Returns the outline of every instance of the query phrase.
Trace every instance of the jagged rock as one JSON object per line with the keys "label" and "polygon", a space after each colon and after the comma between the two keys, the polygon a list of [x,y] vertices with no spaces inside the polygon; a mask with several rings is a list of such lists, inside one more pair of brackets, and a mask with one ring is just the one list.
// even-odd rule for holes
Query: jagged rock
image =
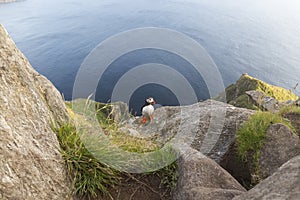
{"label": "jagged rock", "polygon": [[233,200],[262,200],[260,199],[269,200],[296,200],[300,199],[300,155],[290,160],[284,164],[272,175],[263,181],[247,192],[237,197],[233,198]]}
{"label": "jagged rock", "polygon": [[279,102],[275,99],[269,96],[268,96],[264,93],[260,91],[252,90],[250,91],[246,91],[245,93],[251,97],[251,98],[256,104],[259,107],[263,110],[265,111],[269,111],[274,112],[278,110],[279,108]]}
{"label": "jagged rock", "polygon": [[239,182],[249,186],[249,185],[254,184],[258,181],[266,178],[271,175],[284,163],[295,156],[300,154],[299,137],[290,130],[289,128],[282,124],[272,124],[269,128],[266,135],[263,146],[261,150],[259,164],[260,174],[257,174],[255,169],[251,158],[247,159],[249,161],[242,161],[238,154],[237,150],[237,146],[235,142],[231,144],[228,151],[224,156],[220,163],[220,165],[236,178]]}
{"label": "jagged rock", "polygon": [[174,190],[173,199],[176,200],[222,200],[231,199],[235,196],[242,194],[246,191],[233,177],[216,163],[212,160],[208,158],[201,153],[191,148],[185,152],[183,156],[180,157],[179,162],[179,178],[176,189]]}
{"label": "jagged rock", "polygon": [[[162,107],[155,110],[153,122],[144,126],[140,124],[127,124],[123,130],[128,129],[135,129],[140,133],[140,137],[155,137],[157,141],[163,144],[167,142],[187,143],[192,145],[191,146],[218,162],[227,150],[229,145],[234,139],[236,134],[236,130],[240,127],[243,122],[245,122],[254,111],[236,107],[220,102],[212,100],[207,100],[207,101],[188,106],[174,107]],[[137,118],[137,122],[141,121]]]}
{"label": "jagged rock", "polygon": [[294,133],[286,126],[282,124],[274,124],[269,127],[265,137],[264,144],[261,150],[261,155],[259,163],[260,167],[260,172],[263,179],[273,174],[279,167],[290,159],[300,154],[299,137]]}
{"label": "jagged rock", "polygon": [[65,165],[59,151],[59,144],[56,135],[51,129],[52,125],[56,126],[68,122],[68,114],[62,97],[52,84],[43,76],[39,74],[32,68],[27,60],[17,48],[4,29],[0,24],[0,127],[0,195],[0,199],[66,199],[69,191],[69,182],[66,177]]}

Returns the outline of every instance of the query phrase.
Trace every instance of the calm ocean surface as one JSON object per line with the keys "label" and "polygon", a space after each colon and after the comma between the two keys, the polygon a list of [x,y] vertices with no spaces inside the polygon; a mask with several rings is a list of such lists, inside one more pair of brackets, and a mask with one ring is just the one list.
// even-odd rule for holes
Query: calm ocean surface
{"label": "calm ocean surface", "polygon": [[[235,0],[105,0],[98,1],[94,0],[80,1],[76,0],[26,0],[21,2],[0,4],[0,21],[6,28],[18,46],[27,57],[35,69],[52,81],[57,88],[63,93],[66,99],[70,99],[72,95],[72,89],[77,71],[84,59],[100,42],[113,35],[133,28],[152,27],[157,27],[173,29],[189,36],[201,44],[208,52],[218,67],[226,87],[236,81],[242,73],[247,73],[265,81],[274,84],[290,89],[300,82],[300,2],[293,0],[245,0],[241,1]],[[179,72],[187,77],[196,91],[199,99],[205,99],[209,97],[206,86],[201,79],[194,77],[188,64],[168,52],[147,50],[130,53],[116,61],[114,65],[123,65],[129,68],[141,64],[163,60],[163,64],[172,66],[179,64],[188,70]],[[176,97],[171,91],[157,84],[142,86],[131,96],[130,105],[135,111],[139,109],[145,96],[155,96],[162,105],[174,105],[178,104]],[[99,101],[108,101],[114,85],[124,72],[113,66],[106,74],[106,80],[112,81],[100,83],[98,87],[100,91],[96,96]],[[295,92],[299,94],[300,88]]]}

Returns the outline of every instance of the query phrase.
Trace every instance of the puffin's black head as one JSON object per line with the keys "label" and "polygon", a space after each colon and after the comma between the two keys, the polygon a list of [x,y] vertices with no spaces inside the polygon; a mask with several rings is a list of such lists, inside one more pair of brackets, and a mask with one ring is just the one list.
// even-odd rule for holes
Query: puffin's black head
{"label": "puffin's black head", "polygon": [[145,101],[148,105],[152,105],[156,104],[155,100],[153,99],[155,98],[150,97],[145,100]]}

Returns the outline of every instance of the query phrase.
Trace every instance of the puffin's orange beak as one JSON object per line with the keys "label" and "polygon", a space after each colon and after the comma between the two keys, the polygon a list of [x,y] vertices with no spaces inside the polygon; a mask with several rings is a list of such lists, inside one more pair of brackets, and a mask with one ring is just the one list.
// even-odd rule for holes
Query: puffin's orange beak
{"label": "puffin's orange beak", "polygon": [[143,116],[142,121],[143,124],[146,123],[147,119],[144,117]]}

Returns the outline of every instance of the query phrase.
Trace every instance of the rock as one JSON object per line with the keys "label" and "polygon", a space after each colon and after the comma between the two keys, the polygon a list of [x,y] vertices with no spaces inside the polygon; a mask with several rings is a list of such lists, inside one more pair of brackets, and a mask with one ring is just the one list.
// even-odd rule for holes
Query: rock
{"label": "rock", "polygon": [[112,106],[111,112],[112,118],[113,118],[115,122],[120,123],[124,122],[124,121],[129,119],[130,117],[129,108],[128,110],[128,105],[126,103],[122,102],[116,102],[111,104]]}
{"label": "rock", "polygon": [[248,187],[251,187],[259,181],[264,179],[271,175],[284,163],[295,156],[300,154],[299,142],[299,138],[296,134],[292,133],[289,128],[282,124],[273,124],[267,131],[263,146],[261,150],[259,164],[260,174],[257,174],[256,170],[253,165],[252,158],[247,159],[247,161],[242,161],[238,154],[236,142],[233,142],[230,146],[228,151],[221,160],[220,165],[225,169],[242,184]]}
{"label": "rock", "polygon": [[264,144],[261,150],[261,156],[259,161],[261,177],[263,179],[273,174],[279,167],[290,159],[300,154],[299,137],[294,133],[286,126],[282,124],[274,124],[269,127],[265,137]]}
{"label": "rock", "polygon": [[290,160],[284,164],[272,175],[263,181],[247,192],[237,197],[233,198],[233,200],[258,200],[262,199],[267,200],[296,200],[300,199],[300,155]]}
{"label": "rock", "polygon": [[179,162],[179,178],[175,191],[174,189],[173,199],[176,200],[222,200],[231,199],[235,196],[242,194],[246,191],[233,177],[216,163],[212,160],[208,158],[201,153],[191,148],[186,151],[184,155],[180,157]]}
{"label": "rock", "polygon": [[253,90],[249,91],[246,91],[245,93],[250,96],[255,103],[261,108],[261,110],[273,112],[278,111],[279,107],[279,102],[275,99],[271,97],[266,95],[264,92]]}
{"label": "rock", "polygon": [[[179,143],[187,143],[196,149],[218,162],[227,150],[229,145],[234,139],[236,134],[236,130],[240,127],[243,122],[245,122],[254,111],[236,107],[220,102],[212,100],[208,100],[206,101],[197,103],[193,105],[176,107],[162,107],[155,110],[153,121],[152,123],[145,126],[133,123],[125,126],[125,129],[135,129],[140,135],[140,137],[154,137],[157,142],[164,144],[168,142]],[[140,118],[135,121],[139,122]]]}
{"label": "rock", "polygon": [[236,141],[233,141],[230,145],[228,149],[228,150],[223,157],[220,162],[220,166],[221,166],[227,171],[240,183],[247,189],[251,188],[251,183],[252,179],[251,172],[253,171],[251,167],[252,162],[242,160],[240,156],[238,154],[238,147]]}
{"label": "rock", "polygon": [[122,127],[118,130],[129,135],[130,136],[132,136],[138,138],[145,138],[143,137],[142,137],[140,133],[136,130],[132,128],[130,128]]}
{"label": "rock", "polygon": [[298,106],[300,106],[300,98],[297,98],[299,99],[295,101],[295,105]]}
{"label": "rock", "polygon": [[[289,90],[276,86],[271,85],[264,82],[258,79],[252,77],[244,73],[237,82],[233,84],[226,88],[226,95],[227,103],[231,104],[235,106],[240,107],[257,110],[261,104],[260,105],[261,101],[254,101],[245,93],[248,91],[256,91],[264,93],[264,96],[270,96],[265,100],[266,106],[271,106],[271,109],[276,102],[271,99],[281,102],[292,100],[293,102],[299,98]],[[224,94],[223,97],[218,97],[218,99],[224,99]],[[258,98],[261,95],[257,95]],[[256,99],[259,100],[259,98]]]}
{"label": "rock", "polygon": [[35,71],[24,56],[16,47],[14,43],[8,35],[4,28],[0,24],[0,132],[0,189],[1,199],[66,199],[68,195],[70,183],[67,179],[64,162],[59,151],[59,144],[56,135],[51,129],[52,125],[58,126],[69,121],[68,114],[62,97],[52,84],[46,78]]}
{"label": "rock", "polygon": [[291,112],[289,113],[284,114],[284,117],[288,119],[294,127],[295,127],[298,134],[299,136],[300,134],[300,113]]}

